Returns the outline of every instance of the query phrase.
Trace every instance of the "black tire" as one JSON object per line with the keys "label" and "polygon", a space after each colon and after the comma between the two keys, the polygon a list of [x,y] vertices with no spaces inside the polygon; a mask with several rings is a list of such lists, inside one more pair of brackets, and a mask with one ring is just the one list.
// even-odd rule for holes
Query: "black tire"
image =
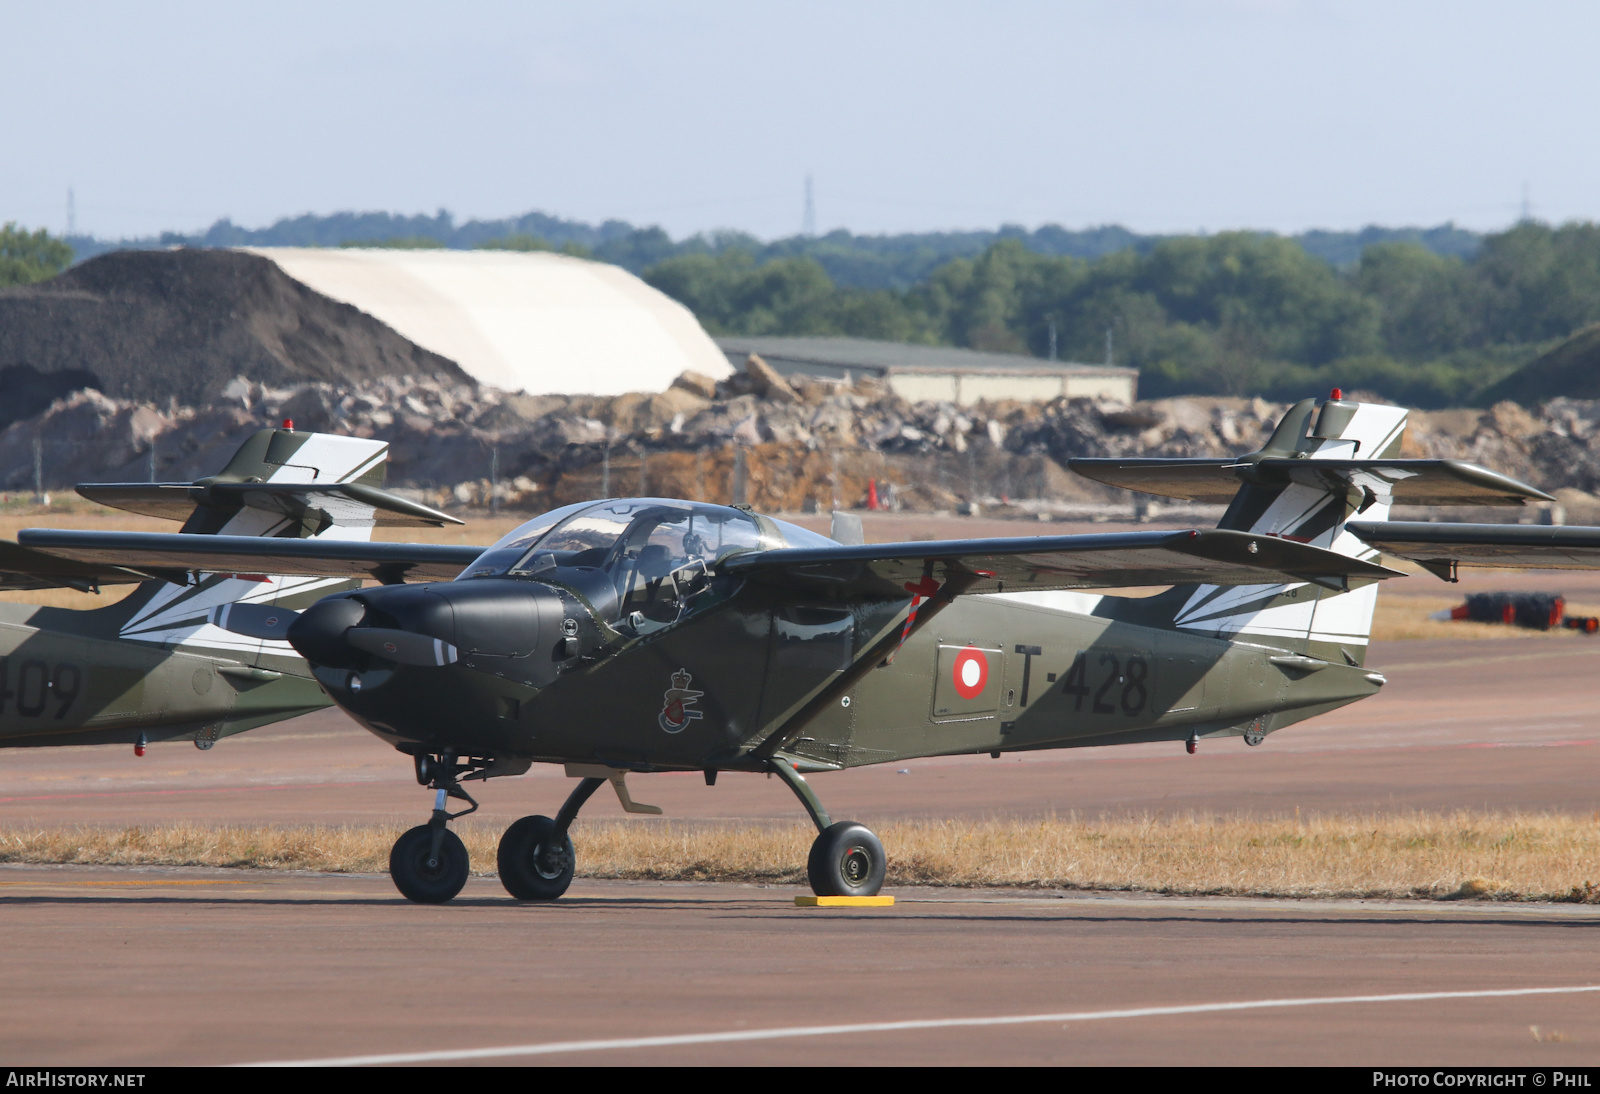
{"label": "black tire", "polygon": [[873,896],[879,893],[886,875],[886,857],[881,843],[874,833],[859,823],[846,821],[833,824],[818,835],[812,846],[808,861],[808,878],[814,893],[819,896]]}
{"label": "black tire", "polygon": [[433,830],[428,824],[409,829],[394,843],[390,858],[391,877],[399,891],[410,900],[421,903],[441,903],[449,901],[461,891],[469,875],[469,856],[464,844],[454,832],[445,829],[440,846],[438,860],[430,866]]}
{"label": "black tire", "polygon": [[519,819],[508,828],[498,846],[497,859],[499,876],[508,893],[519,900],[548,901],[557,899],[567,891],[575,871],[575,856],[571,838],[564,834],[558,843],[555,838],[555,822],[546,816],[530,816]]}

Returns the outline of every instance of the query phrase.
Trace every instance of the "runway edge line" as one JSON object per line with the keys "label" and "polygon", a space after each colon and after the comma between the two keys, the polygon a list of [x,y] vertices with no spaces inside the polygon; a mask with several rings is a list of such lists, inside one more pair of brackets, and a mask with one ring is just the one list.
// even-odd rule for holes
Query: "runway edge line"
{"label": "runway edge line", "polygon": [[632,1038],[555,1042],[475,1049],[447,1050],[284,1061],[266,1061],[236,1065],[244,1067],[323,1067],[392,1065],[662,1047],[952,1028],[969,1028],[1059,1022],[1063,1023],[1187,1015],[1261,1009],[1368,1003],[1390,1003],[1588,993],[1600,992],[1600,985],[1571,986],[1274,999],[1024,1015],[805,1026]]}

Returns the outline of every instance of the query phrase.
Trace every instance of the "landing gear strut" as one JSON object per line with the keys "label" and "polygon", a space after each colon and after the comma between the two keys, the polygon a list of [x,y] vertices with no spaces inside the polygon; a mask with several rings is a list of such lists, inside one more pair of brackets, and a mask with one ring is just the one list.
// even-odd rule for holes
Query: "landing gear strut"
{"label": "landing gear strut", "polygon": [[607,779],[587,776],[572,791],[554,819],[543,816],[524,816],[509,827],[500,841],[497,856],[498,870],[503,885],[512,896],[520,900],[537,901],[555,900],[565,893],[571,882],[575,868],[575,854],[568,830],[581,808]]}
{"label": "landing gear strut", "polygon": [[808,856],[808,879],[815,894],[819,896],[873,896],[880,892],[886,873],[886,857],[881,843],[873,832],[860,823],[849,821],[833,822],[811,788],[789,762],[779,758],[768,760],[770,770],[781,778],[801,801],[819,831]]}
{"label": "landing gear strut", "polygon": [[[474,769],[474,764],[457,764],[455,754],[447,753],[437,756],[417,756],[416,761],[418,781],[436,790],[434,810],[428,823],[408,830],[394,843],[390,858],[390,874],[397,888],[408,899],[422,903],[444,903],[461,892],[469,873],[468,853],[462,840],[445,826],[448,822],[475,811],[479,805],[459,784],[459,776]],[[453,814],[446,811],[447,800],[452,797],[469,802],[469,808]]]}

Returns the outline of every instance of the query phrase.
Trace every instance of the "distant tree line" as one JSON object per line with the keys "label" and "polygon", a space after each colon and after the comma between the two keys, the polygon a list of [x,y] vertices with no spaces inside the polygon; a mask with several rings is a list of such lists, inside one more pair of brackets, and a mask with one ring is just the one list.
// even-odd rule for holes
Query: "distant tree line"
{"label": "distant tree line", "polygon": [[1112,346],[1116,363],[1139,366],[1146,397],[1194,393],[1299,397],[1327,386],[1372,390],[1414,406],[1462,405],[1577,328],[1600,320],[1600,227],[1585,222],[1556,227],[1527,221],[1485,238],[1471,258],[1442,255],[1417,242],[1380,242],[1365,247],[1354,266],[1340,270],[1289,239],[1247,231],[1171,238],[1091,259],[1040,254],[1014,238],[991,243],[980,255],[947,260],[907,290],[839,286],[810,255],[762,259],[740,248],[674,257],[646,269],[645,280],[689,306],[712,333],[838,335],[948,345],[1044,357],[1053,343],[1060,358],[1099,363]]}
{"label": "distant tree line", "polygon": [[63,242],[7,226],[0,258],[0,284],[48,276],[72,260],[124,246],[360,246],[557,251],[621,265],[688,305],[713,333],[839,335],[959,346],[1045,357],[1102,362],[1109,341],[1117,363],[1140,367],[1144,394],[1227,393],[1287,398],[1329,386],[1371,390],[1416,406],[1460,405],[1486,395],[1500,379],[1580,326],[1600,321],[1600,228],[1583,222],[1554,227],[1529,221],[1484,236],[1455,227],[1314,231],[1291,237],[1258,232],[1156,237],[1109,225],[1077,231],[1053,227],[872,236],[835,232],[765,242],[733,231],[674,240],[661,229],[612,220],[596,225],[539,214],[459,223],[444,209],[432,216],[354,213],[286,218],[264,229],[244,229],[224,219],[202,232],[112,243],[79,236]]}
{"label": "distant tree line", "polygon": [[[976,258],[997,242],[1016,241],[1030,252],[1048,256],[1093,259],[1128,250],[1147,253],[1169,236],[1139,234],[1114,224],[1073,231],[1051,224],[1032,230],[1012,225],[993,230],[863,235],[838,230],[819,236],[798,235],[765,243],[743,232],[723,231],[674,240],[660,227],[639,227],[617,219],[595,225],[534,212],[517,217],[457,223],[447,210],[431,215],[404,216],[385,213],[352,213],[284,218],[265,228],[247,230],[223,218],[204,231],[111,241],[81,235],[68,238],[80,261],[111,249],[127,247],[350,246],[546,249],[592,257],[638,273],[670,258],[701,254],[747,253],[759,264],[778,258],[811,257],[840,287],[907,290],[927,277],[935,268],[955,258]],[[1479,234],[1447,224],[1425,229],[1368,227],[1356,232],[1311,231],[1291,238],[1309,253],[1341,269],[1353,265],[1366,247],[1383,242],[1415,242],[1436,253],[1466,258],[1475,254],[1482,240]]]}
{"label": "distant tree line", "polygon": [[0,286],[22,285],[45,280],[59,274],[69,266],[73,258],[73,249],[63,241],[51,237],[47,231],[42,229],[31,232],[17,227],[14,222],[6,222],[0,229]]}

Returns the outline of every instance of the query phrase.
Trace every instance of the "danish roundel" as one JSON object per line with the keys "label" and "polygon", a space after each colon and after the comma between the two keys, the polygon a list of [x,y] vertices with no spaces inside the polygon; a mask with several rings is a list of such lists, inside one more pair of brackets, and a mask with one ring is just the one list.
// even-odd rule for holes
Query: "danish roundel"
{"label": "danish roundel", "polygon": [[982,694],[988,684],[989,668],[986,657],[981,650],[971,647],[966,647],[958,654],[953,663],[952,671],[954,688],[963,699],[973,699]]}

